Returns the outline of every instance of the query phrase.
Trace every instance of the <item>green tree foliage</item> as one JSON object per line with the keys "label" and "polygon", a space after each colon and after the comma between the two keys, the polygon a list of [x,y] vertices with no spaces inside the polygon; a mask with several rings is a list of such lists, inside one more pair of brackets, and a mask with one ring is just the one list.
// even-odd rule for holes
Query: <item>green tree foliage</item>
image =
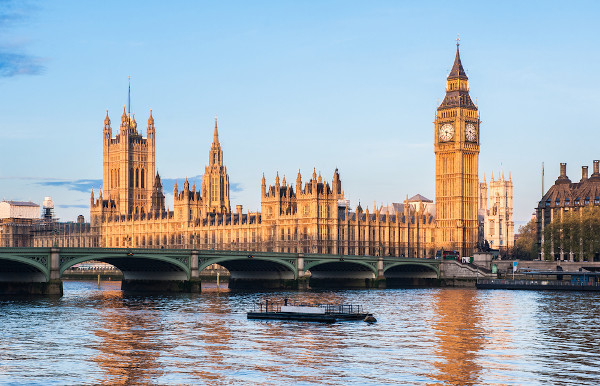
{"label": "green tree foliage", "polygon": [[553,260],[562,250],[567,258],[570,252],[576,261],[593,260],[595,256],[600,255],[600,207],[586,207],[578,211],[569,211],[555,217],[553,221],[544,228],[544,241],[543,248],[546,260]]}
{"label": "green tree foliage", "polygon": [[523,259],[530,259],[528,260],[536,259],[538,254],[537,236],[536,229],[536,219],[531,219],[526,225],[520,226],[518,230],[519,236],[515,243],[514,254],[516,258]]}

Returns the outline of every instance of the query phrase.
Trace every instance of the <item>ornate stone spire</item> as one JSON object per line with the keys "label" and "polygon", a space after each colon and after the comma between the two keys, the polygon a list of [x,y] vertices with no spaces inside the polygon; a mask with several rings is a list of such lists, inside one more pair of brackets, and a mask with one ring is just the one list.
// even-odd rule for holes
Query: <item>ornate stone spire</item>
{"label": "ornate stone spire", "polygon": [[219,144],[218,132],[217,117],[215,114],[215,124],[214,129],[213,144]]}
{"label": "ornate stone spire", "polygon": [[148,119],[148,126],[150,127],[154,126],[154,120],[152,114],[152,109],[150,109],[150,115]]}
{"label": "ornate stone spire", "polygon": [[453,79],[458,79],[456,78],[468,80],[468,78],[464,69],[461,62],[459,50],[459,40],[460,40],[457,36],[456,51],[455,59],[453,65],[453,66],[447,78],[448,80]]}
{"label": "ornate stone spire", "polygon": [[128,119],[126,111],[126,106],[124,105],[123,109],[123,113],[121,117],[121,125],[122,127],[126,127],[127,125]]}

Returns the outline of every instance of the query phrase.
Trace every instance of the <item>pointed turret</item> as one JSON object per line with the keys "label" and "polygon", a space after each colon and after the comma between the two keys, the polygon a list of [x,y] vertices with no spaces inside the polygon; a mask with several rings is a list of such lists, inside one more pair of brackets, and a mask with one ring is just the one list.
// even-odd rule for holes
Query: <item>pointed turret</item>
{"label": "pointed turret", "polygon": [[456,49],[456,53],[455,58],[452,69],[451,70],[447,78],[448,80],[455,79],[462,79],[467,80],[468,78],[464,69],[461,62],[459,48],[459,43],[457,40]]}
{"label": "pointed turret", "polygon": [[176,181],[175,180],[174,187],[174,196],[177,197],[178,193],[178,185]]}
{"label": "pointed turret", "polygon": [[121,117],[121,127],[127,127],[128,121],[128,119],[126,111],[126,106],[124,105],[123,109],[123,113]]}
{"label": "pointed turret", "polygon": [[215,122],[214,131],[213,140],[213,144],[219,144],[218,132],[217,117],[216,115],[215,118]]}
{"label": "pointed turret", "polygon": [[279,175],[277,170],[277,172],[275,182],[276,187],[279,187],[280,185],[280,180]]}
{"label": "pointed turret", "polygon": [[461,63],[458,40],[457,41],[457,47],[456,54],[453,66],[447,78],[447,88],[445,97],[441,104],[439,105],[438,110],[442,110],[446,109],[459,107],[477,110],[477,108],[470,98],[468,87],[468,78]]}
{"label": "pointed turret", "polygon": [[302,181],[300,169],[298,171],[296,182],[296,191],[299,192],[302,190]]}
{"label": "pointed turret", "polygon": [[105,128],[110,127],[110,123],[111,123],[109,116],[108,109],[106,111],[106,116],[104,122]]}
{"label": "pointed turret", "polygon": [[150,109],[150,115],[148,119],[148,127],[153,127],[154,125],[154,119],[152,113],[152,109]]}
{"label": "pointed turret", "polygon": [[337,167],[336,166],[332,180],[332,189],[334,194],[340,194],[341,192],[341,184]]}
{"label": "pointed turret", "polygon": [[282,181],[282,186],[285,187],[287,187],[287,183],[286,181],[285,174]]}
{"label": "pointed turret", "polygon": [[261,186],[261,192],[262,196],[265,196],[266,194],[266,182],[264,173],[263,171]]}

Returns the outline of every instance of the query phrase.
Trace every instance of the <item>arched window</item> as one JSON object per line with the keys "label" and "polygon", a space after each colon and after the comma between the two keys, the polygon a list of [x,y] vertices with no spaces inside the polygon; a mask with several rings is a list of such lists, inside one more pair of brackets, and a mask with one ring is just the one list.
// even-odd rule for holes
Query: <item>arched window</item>
{"label": "arched window", "polygon": [[130,169],[129,182],[129,187],[132,188],[134,187],[134,172],[133,168]]}
{"label": "arched window", "polygon": [[135,187],[139,187],[139,169],[136,169],[135,174]]}
{"label": "arched window", "polygon": [[144,169],[141,169],[141,188],[145,188],[145,173]]}

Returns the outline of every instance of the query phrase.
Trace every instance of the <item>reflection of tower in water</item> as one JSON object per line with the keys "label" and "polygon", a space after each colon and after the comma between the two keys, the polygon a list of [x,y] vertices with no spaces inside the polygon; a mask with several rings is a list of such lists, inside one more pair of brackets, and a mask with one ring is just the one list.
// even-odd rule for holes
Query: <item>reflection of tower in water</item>
{"label": "reflection of tower in water", "polygon": [[159,365],[158,359],[163,348],[159,338],[161,332],[160,323],[150,307],[146,304],[141,308],[133,308],[128,306],[126,299],[122,299],[122,291],[104,291],[102,295],[101,304],[99,308],[103,310],[100,315],[99,327],[94,333],[99,339],[96,349],[100,352],[93,359],[104,372],[104,378],[98,383],[116,385],[143,384],[151,383],[163,374],[162,366]]}
{"label": "reflection of tower in water", "polygon": [[433,326],[439,344],[435,351],[435,356],[439,359],[433,364],[438,371],[431,374],[431,378],[451,385],[466,385],[478,383],[482,366],[477,362],[478,352],[483,348],[484,342],[483,332],[481,326],[481,315],[479,311],[480,305],[477,298],[477,291],[469,289],[439,290],[435,296],[435,322]]}

